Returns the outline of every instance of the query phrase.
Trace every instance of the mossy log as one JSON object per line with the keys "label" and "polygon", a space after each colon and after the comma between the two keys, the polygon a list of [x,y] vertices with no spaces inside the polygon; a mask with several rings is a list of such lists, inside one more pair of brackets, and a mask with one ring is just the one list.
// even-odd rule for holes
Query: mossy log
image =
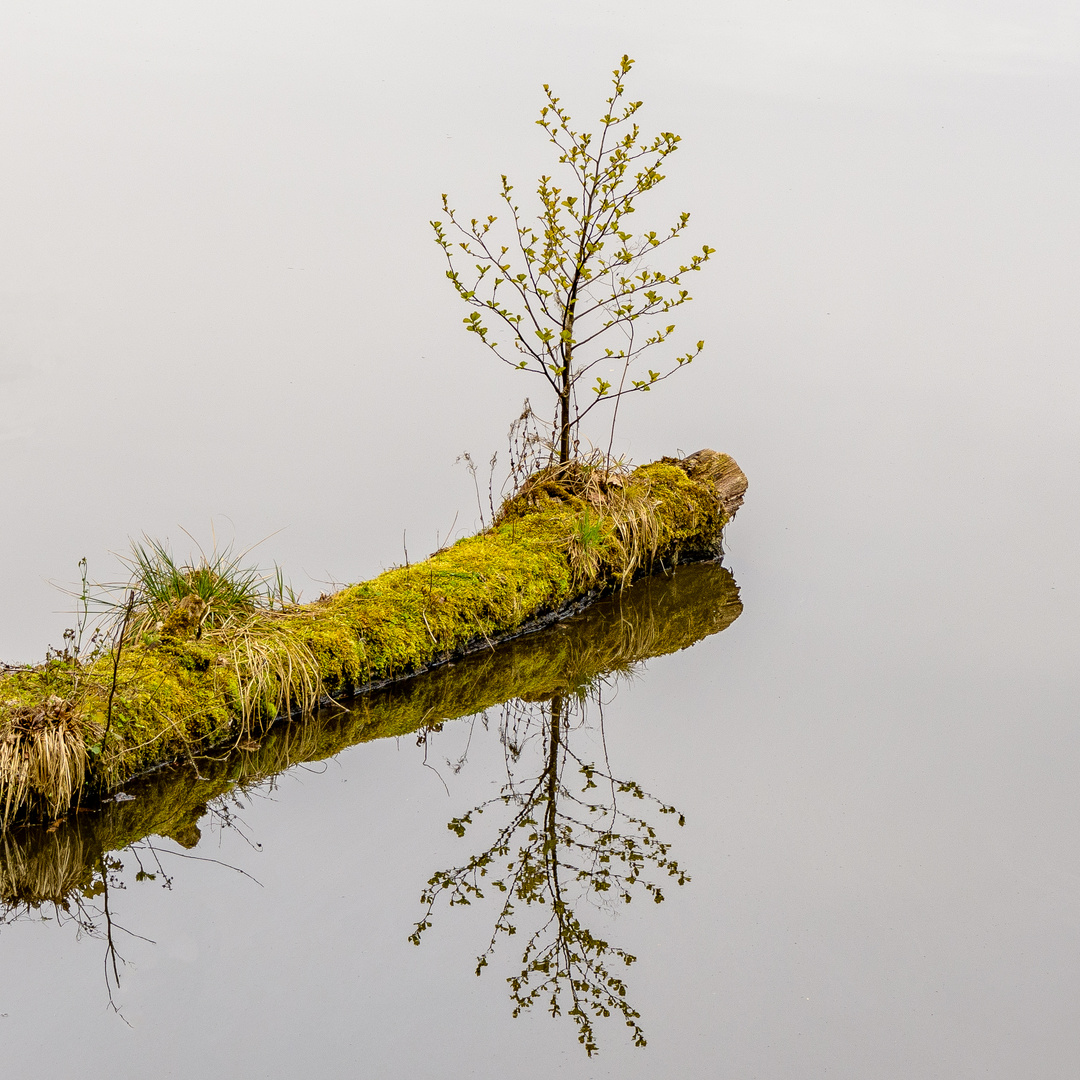
{"label": "mossy log", "polygon": [[320,697],[345,698],[410,676],[550,623],[654,567],[717,556],[723,529],[741,503],[747,480],[732,458],[706,449],[684,459],[666,458],[617,476],[581,491],[549,481],[528,484],[502,507],[494,525],[416,564],[401,566],[308,604],[257,613],[235,628],[198,635],[198,613],[181,607],[156,630],[84,666],[55,658],[36,668],[0,674],[0,814],[5,825],[21,816],[56,818],[83,795],[103,794],[161,763],[191,758],[209,747],[244,740],[283,713],[309,710]]}
{"label": "mossy log", "polygon": [[500,707],[512,701],[545,701],[556,695],[584,695],[601,680],[608,685],[621,678],[632,678],[642,662],[689,647],[727,628],[742,612],[738,588],[730,571],[714,563],[702,563],[644,579],[542,632],[516,639],[358,697],[348,708],[325,707],[309,718],[277,721],[255,739],[231,750],[152,771],[124,785],[129,799],[96,801],[58,823],[18,825],[0,837],[0,919],[50,903],[66,907],[97,895],[107,856],[152,836],[166,837],[188,849],[201,839],[200,820],[223,800],[257,786],[294,765],[325,760],[358,743],[438,729],[450,721]]}

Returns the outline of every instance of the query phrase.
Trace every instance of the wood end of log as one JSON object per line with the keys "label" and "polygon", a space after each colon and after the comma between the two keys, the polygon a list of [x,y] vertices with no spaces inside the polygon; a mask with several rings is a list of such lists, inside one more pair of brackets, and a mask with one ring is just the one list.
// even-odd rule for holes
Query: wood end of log
{"label": "wood end of log", "polygon": [[723,509],[726,520],[733,519],[742,503],[748,484],[747,477],[732,457],[708,448],[704,448],[678,461],[680,465],[692,479],[711,481],[716,490],[718,499]]}

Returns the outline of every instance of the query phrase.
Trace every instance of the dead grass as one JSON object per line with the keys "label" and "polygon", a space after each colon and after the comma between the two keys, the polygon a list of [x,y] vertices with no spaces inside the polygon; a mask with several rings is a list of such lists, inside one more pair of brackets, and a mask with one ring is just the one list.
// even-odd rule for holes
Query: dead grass
{"label": "dead grass", "polygon": [[571,505],[580,511],[566,539],[567,552],[576,585],[587,588],[609,572],[623,587],[655,557],[660,536],[658,515],[659,500],[653,495],[649,481],[636,476],[625,462],[610,460],[602,451],[595,450],[590,454],[562,464],[552,463],[525,479],[518,489],[503,505],[495,521],[496,526],[525,509],[542,507],[545,502]]}
{"label": "dead grass", "polygon": [[207,632],[206,643],[230,666],[236,677],[240,722],[237,743],[251,737],[260,723],[296,711],[307,714],[313,710],[322,693],[322,681],[318,661],[306,643],[284,619],[261,614],[252,616],[243,621],[235,620],[225,630]]}
{"label": "dead grass", "polygon": [[5,828],[19,810],[37,804],[47,817],[56,817],[66,810],[84,783],[89,759],[87,723],[74,712],[71,703],[54,695],[36,707],[15,706],[7,708],[0,736],[0,821]]}

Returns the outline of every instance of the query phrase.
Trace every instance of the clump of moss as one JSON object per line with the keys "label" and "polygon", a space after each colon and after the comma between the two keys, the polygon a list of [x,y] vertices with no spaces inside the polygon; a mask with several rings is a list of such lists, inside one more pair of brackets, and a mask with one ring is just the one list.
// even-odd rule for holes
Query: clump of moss
{"label": "clump of moss", "polygon": [[188,594],[181,599],[166,615],[160,624],[160,634],[162,638],[170,638],[181,640],[197,635],[201,629],[202,621],[209,609],[208,604],[200,597],[194,594]]}
{"label": "clump of moss", "polygon": [[[669,459],[632,470],[580,463],[540,471],[504,504],[491,527],[414,565],[399,567],[311,604],[250,605],[243,597],[211,618],[216,600],[180,583],[168,609],[143,604],[145,617],[134,632],[128,618],[121,652],[106,652],[85,665],[48,663],[29,671],[0,674],[0,807],[7,807],[4,823],[17,813],[57,814],[84,790],[105,792],[158,763],[189,758],[210,745],[246,740],[279,715],[310,711],[320,696],[350,694],[402,679],[526,630],[587,597],[621,586],[652,567],[716,554],[736,489],[740,500],[746,479],[730,457],[699,452],[685,463]],[[160,573],[175,585],[188,572],[170,562]],[[52,696],[64,703],[50,711],[44,706]]]}

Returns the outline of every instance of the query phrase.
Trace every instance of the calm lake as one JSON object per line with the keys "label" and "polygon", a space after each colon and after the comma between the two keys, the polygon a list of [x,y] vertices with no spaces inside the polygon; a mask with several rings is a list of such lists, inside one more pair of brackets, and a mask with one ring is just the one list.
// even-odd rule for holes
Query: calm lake
{"label": "calm lake", "polygon": [[[553,161],[534,121],[545,81],[584,124],[623,51],[644,127],[684,138],[643,228],[692,211],[689,246],[713,245],[715,264],[696,277],[678,345],[704,338],[708,349],[687,371],[620,411],[615,452],[639,462],[707,446],[733,455],[751,480],[721,566],[684,566],[560,625],[306,722],[273,729],[256,748],[153,775],[126,788],[133,798],[0,843],[0,1054],[12,1076],[144,1077],[1071,1077],[1080,1069],[1079,535],[1077,20],[1052,4],[241,4],[68,3],[0,12],[0,657],[40,660],[72,616],[70,590],[84,555],[97,581],[123,575],[115,554],[144,533],[190,549],[260,543],[250,559],[277,563],[309,599],[478,527],[505,474],[506,427],[544,389],[483,355],[464,329],[428,224],[444,190],[466,213],[494,213],[498,176],[508,172],[524,200]],[[612,1010],[579,1041],[565,965]]]}

